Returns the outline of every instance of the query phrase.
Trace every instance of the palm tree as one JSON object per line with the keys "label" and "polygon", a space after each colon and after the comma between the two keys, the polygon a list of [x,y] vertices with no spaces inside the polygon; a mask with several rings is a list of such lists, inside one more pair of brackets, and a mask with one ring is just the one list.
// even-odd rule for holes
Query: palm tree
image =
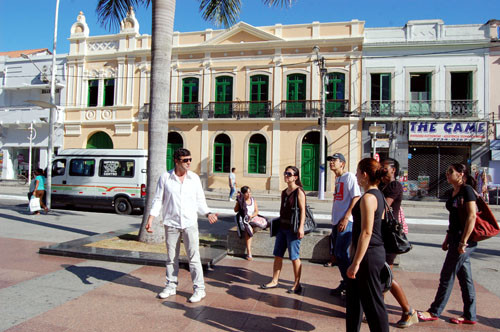
{"label": "palm tree", "polygon": [[[168,134],[168,116],[170,89],[170,74],[173,32],[176,0],[98,0],[97,11],[99,22],[109,28],[118,27],[121,21],[126,15],[130,7],[136,6],[149,6],[152,2],[152,28],[151,67],[150,114],[148,130],[147,200],[138,239],[142,242],[153,243],[163,242],[164,238],[160,223],[156,221],[153,234],[144,231],[144,227],[147,221],[149,211],[155,192],[157,179],[165,170],[166,150]],[[204,19],[218,26],[228,27],[237,21],[241,7],[241,0],[200,0],[200,11]],[[289,7],[294,0],[262,0],[267,6],[276,6]]]}

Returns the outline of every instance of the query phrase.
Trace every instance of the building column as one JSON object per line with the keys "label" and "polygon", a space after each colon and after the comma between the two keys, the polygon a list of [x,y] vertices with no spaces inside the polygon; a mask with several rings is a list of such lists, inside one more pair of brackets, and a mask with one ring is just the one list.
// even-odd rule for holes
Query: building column
{"label": "building column", "polygon": [[123,97],[124,87],[124,81],[125,69],[124,71],[125,65],[125,58],[121,57],[117,59],[118,61],[118,77],[116,90],[117,92],[117,98],[116,96],[117,105],[122,106],[124,103]]}
{"label": "building column", "polygon": [[[280,189],[281,172],[280,155],[281,152],[280,147],[280,115],[275,116],[273,124],[272,145],[272,150],[271,157],[272,161],[271,168],[270,191],[279,191]],[[273,98],[274,102],[273,109],[277,107],[281,103],[282,95],[282,72],[281,61],[278,60],[275,64],[274,71],[273,94]]]}
{"label": "building column", "polygon": [[131,105],[133,104],[133,100],[134,74],[134,70],[135,58],[133,57],[128,57],[127,66],[127,71],[126,92],[127,90],[126,97],[126,105]]}
{"label": "building column", "polygon": [[208,178],[210,163],[209,153],[210,149],[209,144],[209,131],[208,124],[205,118],[202,123],[201,140],[200,163],[201,168],[200,173],[200,179],[203,187],[206,191],[208,188]]}

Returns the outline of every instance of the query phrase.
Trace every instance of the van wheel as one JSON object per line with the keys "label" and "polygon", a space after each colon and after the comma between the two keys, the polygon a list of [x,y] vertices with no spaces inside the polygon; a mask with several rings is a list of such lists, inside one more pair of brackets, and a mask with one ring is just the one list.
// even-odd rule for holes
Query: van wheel
{"label": "van wheel", "polygon": [[123,215],[127,215],[131,214],[132,210],[132,208],[131,204],[127,198],[122,197],[118,197],[115,201],[114,204],[115,212],[118,214]]}

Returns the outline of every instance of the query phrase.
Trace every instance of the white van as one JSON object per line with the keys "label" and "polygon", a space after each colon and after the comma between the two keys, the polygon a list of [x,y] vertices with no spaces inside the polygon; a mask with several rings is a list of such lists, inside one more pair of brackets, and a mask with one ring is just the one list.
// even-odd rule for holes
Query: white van
{"label": "white van", "polygon": [[95,207],[113,207],[117,214],[130,214],[135,207],[143,210],[145,206],[146,186],[147,150],[111,149],[67,149],[59,151],[58,155],[54,157],[52,167],[52,204],[57,205],[88,206]]}

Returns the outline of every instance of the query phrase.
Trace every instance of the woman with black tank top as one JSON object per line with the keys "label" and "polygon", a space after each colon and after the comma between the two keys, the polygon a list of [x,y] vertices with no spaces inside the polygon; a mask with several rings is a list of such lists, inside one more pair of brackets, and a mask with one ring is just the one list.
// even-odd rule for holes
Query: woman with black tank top
{"label": "woman with black tank top", "polygon": [[365,158],[359,162],[356,175],[358,183],[364,191],[364,195],[359,199],[352,211],[353,220],[351,252],[352,262],[347,271],[348,278],[346,293],[346,332],[359,331],[362,319],[363,309],[371,332],[378,331],[385,332],[389,331],[388,317],[384,301],[380,273],[384,266],[386,254],[382,237],[381,224],[384,211],[384,198],[377,186],[386,172],[378,161],[371,158]]}
{"label": "woman with black tank top", "polygon": [[[282,193],[281,197],[280,220],[280,226],[277,234],[273,253],[274,257],[273,272],[272,280],[268,283],[260,286],[260,289],[268,289],[278,287],[280,273],[282,268],[283,258],[286,250],[288,249],[290,258],[293,266],[295,280],[293,286],[286,293],[292,293],[299,294],[303,291],[300,282],[301,272],[300,249],[301,240],[304,236],[305,209],[306,203],[306,197],[300,179],[299,169],[294,166],[289,166],[285,168],[284,179],[287,184],[287,188]],[[292,213],[296,196],[300,211],[300,225],[297,233],[294,233],[291,223]]]}

